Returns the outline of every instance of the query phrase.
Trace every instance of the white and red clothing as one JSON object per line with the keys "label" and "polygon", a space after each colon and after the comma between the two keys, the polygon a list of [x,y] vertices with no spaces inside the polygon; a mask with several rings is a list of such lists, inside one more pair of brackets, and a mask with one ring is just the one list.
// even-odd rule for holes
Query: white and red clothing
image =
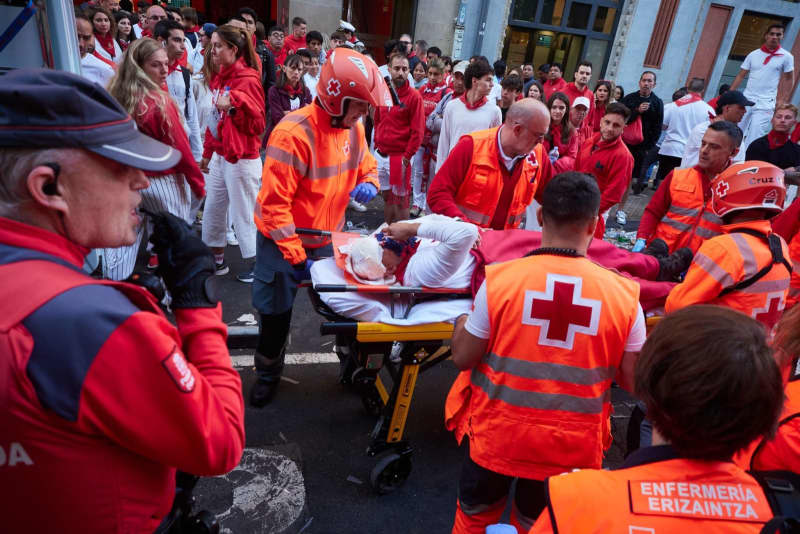
{"label": "white and red clothing", "polygon": [[744,96],[756,104],[746,108],[746,112],[739,124],[744,134],[743,141],[740,147],[740,151],[745,152],[750,143],[767,134],[771,128],[771,119],[776,104],[778,87],[781,77],[785,73],[793,72],[794,68],[793,56],[785,49],[781,47],[773,51],[769,51],[765,45],[760,48],[752,51],[746,57],[740,68],[748,71],[748,80],[743,92]]}
{"label": "white and red clothing", "polygon": [[658,154],[682,159],[686,143],[693,128],[697,125],[716,115],[714,109],[707,104],[698,93],[689,93],[673,103],[676,105],[668,111],[665,106],[664,125],[667,129]]}
{"label": "white and red clothing", "polygon": [[586,97],[590,103],[590,107],[587,114],[587,117],[591,115],[595,105],[594,93],[589,88],[587,84],[581,91],[574,82],[570,82],[564,88],[562,92],[568,96],[571,105],[573,104],[575,99],[581,96]]}
{"label": "white and red clothing", "polygon": [[95,43],[96,41],[95,52],[96,52],[106,59],[112,61],[116,64],[118,64],[122,61],[123,52],[121,48],[114,37],[110,33],[105,36],[100,36],[99,34],[95,34]]}
{"label": "white and red clothing", "polygon": [[289,54],[289,49],[285,42],[283,47],[279,50],[273,49],[271,45],[268,40],[264,42],[268,49],[273,56],[275,62],[276,68],[283,65],[286,59]]}
{"label": "white and red clothing", "polygon": [[107,61],[103,61],[93,54],[88,53],[81,58],[81,73],[84,77],[97,84],[105,88],[114,74],[114,70]]}
{"label": "white and red clothing", "polygon": [[580,146],[580,138],[577,130],[573,130],[567,141],[565,143],[562,138],[562,127],[559,123],[551,126],[550,134],[551,140],[544,139],[543,143],[545,147],[545,151],[549,154],[554,148],[558,148],[558,159],[554,162],[552,162],[554,174],[569,171],[575,169],[575,162]]}
{"label": "white and red clothing", "polygon": [[[426,126],[422,144],[412,160],[412,176],[413,204],[423,210],[427,208],[426,198],[428,179],[432,177],[431,168],[435,166],[436,151],[437,145],[432,143],[433,132]],[[435,86],[428,83],[418,90],[423,100],[423,110],[426,122],[444,96],[451,91],[445,82]]]}
{"label": "white and red clothing", "polygon": [[437,150],[436,173],[440,169],[446,159],[462,136],[474,132],[499,126],[502,122],[502,114],[500,108],[494,103],[485,98],[473,104],[469,104],[464,93],[461,97],[452,99],[447,105],[444,111]]}

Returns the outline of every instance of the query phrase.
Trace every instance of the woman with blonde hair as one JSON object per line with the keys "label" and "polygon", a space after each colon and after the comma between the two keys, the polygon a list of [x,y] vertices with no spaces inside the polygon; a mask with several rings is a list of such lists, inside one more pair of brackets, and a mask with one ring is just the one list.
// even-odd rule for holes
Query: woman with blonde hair
{"label": "woman with blonde hair", "polygon": [[[172,147],[183,155],[181,160],[174,168],[159,172],[146,172],[150,182],[149,187],[141,191],[142,197],[141,207],[152,212],[166,211],[189,222],[192,193],[200,199],[204,196],[204,178],[193,158],[189,141],[181,122],[183,117],[165,89],[169,62],[165,48],[152,38],[142,38],[133,42],[124,54],[116,74],[109,83],[108,91],[133,118],[140,131]],[[133,246],[104,250],[104,276],[117,280],[126,279],[133,271],[142,235],[141,227],[136,242]],[[157,266],[151,255],[150,267]],[[143,222],[148,219],[143,213]]]}
{"label": "woman with blonde hair", "polygon": [[230,206],[231,220],[239,242],[242,258],[251,265],[236,278],[248,284],[253,282],[252,267],[256,253],[256,229],[253,216],[262,170],[260,155],[261,137],[266,127],[265,99],[259,71],[260,62],[247,31],[228,25],[217,27],[211,39],[209,53],[218,72],[210,81],[215,118],[206,131],[203,157],[201,167],[207,174],[208,194],[203,214],[202,239],[214,251],[218,274],[226,274],[229,269],[224,260],[224,248],[226,244],[227,214]]}

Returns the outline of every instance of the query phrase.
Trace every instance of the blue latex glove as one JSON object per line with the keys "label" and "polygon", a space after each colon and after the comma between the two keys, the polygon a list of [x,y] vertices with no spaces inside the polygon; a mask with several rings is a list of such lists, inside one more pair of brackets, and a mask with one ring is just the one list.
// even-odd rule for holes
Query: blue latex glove
{"label": "blue latex glove", "polygon": [[313,263],[313,261],[307,258],[304,263],[298,263],[297,265],[293,265],[293,268],[291,274],[292,278],[298,283],[306,281],[311,280],[310,268]]}
{"label": "blue latex glove", "polygon": [[351,191],[350,196],[357,202],[362,203],[366,203],[373,199],[377,195],[377,190],[373,184],[367,183],[360,183]]}
{"label": "blue latex glove", "polygon": [[646,244],[646,240],[643,238],[638,238],[636,241],[632,250],[632,252],[640,252],[645,249]]}

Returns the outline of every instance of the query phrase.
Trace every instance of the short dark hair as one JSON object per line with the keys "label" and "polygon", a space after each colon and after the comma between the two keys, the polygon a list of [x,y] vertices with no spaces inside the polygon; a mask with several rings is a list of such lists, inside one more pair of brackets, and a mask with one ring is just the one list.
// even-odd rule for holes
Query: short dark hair
{"label": "short dark hair", "polygon": [[394,39],[390,39],[384,43],[384,54],[388,63],[388,60],[392,54],[397,53],[406,54],[406,48],[404,44],[402,44],[400,40]]}
{"label": "short dark hair", "polygon": [[279,25],[274,25],[269,29],[268,34],[269,35],[275,32],[279,31],[285,34],[286,34],[286,32],[283,26]]}
{"label": "short dark hair", "polygon": [[563,66],[562,64],[557,62],[554,62],[549,64],[548,71],[553,67],[557,67],[563,74]]}
{"label": "short dark hair", "polygon": [[577,72],[581,66],[585,66],[589,68],[591,70],[593,70],[593,66],[592,62],[587,60],[583,60],[578,63],[575,68],[575,72],[577,73]]}
{"label": "short dark hair", "polygon": [[728,84],[722,84],[719,88],[718,92],[718,96],[720,96],[726,92],[730,89],[730,85]]}
{"label": "short dark hair", "polygon": [[681,309],[665,316],[648,336],[635,367],[635,393],[646,405],[648,418],[681,457],[725,461],[756,439],[773,433],[783,404],[783,391],[780,372],[767,341],[767,333],[762,324],[739,312],[721,306],[701,305]]}
{"label": "short dark hair", "polygon": [[228,21],[235,20],[246,24],[246,20],[244,19],[242,15],[238,14],[233,14],[228,20]]}
{"label": "short dark hair", "polygon": [[723,121],[712,122],[708,127],[708,129],[719,132],[725,132],[737,148],[740,146],[743,138],[742,130],[738,126],[738,125],[732,122],[723,120]]}
{"label": "short dark hair", "polygon": [[503,77],[505,73],[507,67],[506,62],[501,59],[495,61],[493,65],[494,72],[497,77]]}
{"label": "short dark hair", "polygon": [[184,34],[184,29],[182,25],[176,21],[170,19],[166,19],[158,22],[155,27],[153,31],[154,37],[164,39],[165,41],[169,39],[171,30],[179,30]]}
{"label": "short dark hair", "polygon": [[306,35],[306,41],[307,43],[313,40],[317,41],[321,44],[324,43],[324,39],[320,31],[313,30],[309,31]]}
{"label": "short dark hair", "polygon": [[469,62],[483,61],[489,64],[488,58],[482,55],[474,55],[469,58]]}
{"label": "short dark hair", "polygon": [[312,54],[306,49],[300,49],[295,52],[296,55],[310,59],[312,58]]}
{"label": "short dark hair", "polygon": [[605,114],[616,114],[621,115],[626,123],[630,117],[631,113],[630,109],[621,102],[614,102],[606,106]]}
{"label": "short dark hair", "polygon": [[197,12],[194,8],[190,7],[182,7],[180,10],[183,19],[191,22],[196,25],[198,22]]}
{"label": "short dark hair", "polygon": [[688,94],[688,88],[686,87],[681,87],[672,94],[672,101],[674,102],[678,100],[687,94]]}
{"label": "short dark hair", "polygon": [[597,182],[591,175],[574,171],[569,171],[557,175],[546,185],[542,199],[542,209],[543,219],[558,226],[576,223],[585,223],[598,215],[601,195]]}
{"label": "short dark hair", "polygon": [[427,54],[435,54],[439,57],[441,58],[442,56],[442,51],[439,47],[433,46],[427,49]]}
{"label": "short dark hair", "polygon": [[695,77],[691,79],[687,87],[688,91],[697,93],[702,92],[705,88],[705,79]]}
{"label": "short dark hair", "polygon": [[502,89],[505,89],[514,91],[521,92],[523,88],[523,83],[521,77],[515,74],[511,74],[505,77],[504,77],[500,84]]}
{"label": "short dark hair", "polygon": [[297,16],[299,17],[294,17],[292,20],[292,26],[299,26],[303,24],[307,24],[307,21],[301,17]]}
{"label": "short dark hair", "polygon": [[336,30],[338,31],[334,31],[330,36],[330,40],[338,40],[345,41],[348,39],[347,38],[342,31]]}
{"label": "short dark hair", "polygon": [[251,8],[247,7],[243,7],[238,9],[237,14],[238,16],[247,15],[251,16],[256,23],[259,19],[257,14],[255,10]]}
{"label": "short dark hair", "polygon": [[541,64],[538,69],[539,72],[546,73],[549,71],[550,65],[549,63],[544,63],[546,64]]}
{"label": "short dark hair", "polygon": [[472,82],[473,78],[479,79],[487,75],[493,73],[492,67],[485,61],[478,59],[467,66],[464,75],[465,85],[466,89],[472,89]]}
{"label": "short dark hair", "polygon": [[92,22],[92,21],[89,15],[86,10],[82,9],[79,7],[75,7],[74,12],[74,17],[77,21],[79,19],[84,20],[90,24],[91,26]]}
{"label": "short dark hair", "polygon": [[783,23],[777,22],[773,22],[775,23],[770,24],[765,31],[765,34],[770,32],[773,28],[778,28],[782,30],[785,34],[786,28],[786,27]]}
{"label": "short dark hair", "polygon": [[640,80],[647,74],[651,74],[653,77],[655,83],[657,80],[657,76],[655,72],[648,70],[645,71],[644,70],[640,76]]}
{"label": "short dark hair", "polygon": [[139,11],[143,9],[146,9],[152,6],[151,2],[147,0],[140,0],[137,4],[137,11]]}

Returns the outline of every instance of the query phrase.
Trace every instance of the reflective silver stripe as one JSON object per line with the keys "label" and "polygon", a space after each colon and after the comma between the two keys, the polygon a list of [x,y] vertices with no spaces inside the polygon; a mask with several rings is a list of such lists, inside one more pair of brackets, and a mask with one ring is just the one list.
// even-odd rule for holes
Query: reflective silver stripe
{"label": "reflective silver stripe", "polygon": [[698,225],[695,229],[695,233],[700,236],[704,238],[709,239],[721,235],[721,232],[715,231]]}
{"label": "reflective silver stripe", "polygon": [[705,254],[697,252],[692,262],[702,268],[705,272],[724,287],[722,288],[730,287],[735,283],[730,274]]}
{"label": "reflective silver stripe", "polygon": [[787,277],[782,279],[765,281],[767,280],[760,280],[749,286],[740,290],[741,293],[756,294],[760,294],[784,291],[790,287],[790,278]]}
{"label": "reflective silver stripe", "polygon": [[720,226],[724,224],[723,220],[717,215],[710,211],[704,211],[701,218],[707,221]]}
{"label": "reflective silver stripe", "polygon": [[295,224],[290,224],[273,230],[272,229],[269,233],[272,240],[276,241],[288,238],[295,234],[296,228]]}
{"label": "reflective silver stripe", "polygon": [[664,216],[660,222],[683,232],[691,231],[692,226],[688,224],[681,222],[675,220],[666,216]]}
{"label": "reflective silver stripe", "polygon": [[546,393],[540,392],[520,390],[508,386],[495,384],[483,373],[476,368],[472,373],[471,380],[472,384],[484,391],[491,400],[499,400],[516,407],[546,410],[557,410],[587,414],[602,414],[604,403],[609,396],[610,390],[606,391],[598,397],[585,398],[567,394]]}
{"label": "reflective silver stripe", "polygon": [[268,145],[266,151],[266,157],[272,159],[290,166],[302,175],[306,175],[308,169],[308,165],[297,157],[297,155],[288,152],[276,146]]}
{"label": "reflective silver stripe", "polygon": [[745,236],[740,233],[731,233],[730,236],[736,245],[743,260],[743,279],[748,279],[754,276],[759,270],[756,259],[755,254],[752,249]]}
{"label": "reflective silver stripe", "polygon": [[465,207],[461,205],[457,204],[457,208],[472,222],[479,224],[487,224],[491,221],[489,217],[471,209]]}
{"label": "reflective silver stripe", "polygon": [[537,362],[510,357],[501,357],[494,353],[489,353],[484,360],[486,364],[496,372],[501,372],[523,378],[532,379],[551,380],[582,385],[591,385],[598,384],[611,379],[615,376],[616,368],[609,367],[584,368],[549,362]]}
{"label": "reflective silver stripe", "polygon": [[508,225],[513,225],[520,221],[523,217],[524,213],[522,213],[517,215],[508,217],[507,222]]}
{"label": "reflective silver stripe", "polygon": [[309,124],[309,120],[307,116],[302,114],[296,114],[290,113],[283,118],[282,121],[295,123],[302,127],[307,137],[308,143],[311,148],[310,152],[312,161],[308,163],[309,168],[316,168],[316,153],[314,149],[316,145],[314,132]]}
{"label": "reflective silver stripe", "polygon": [[679,215],[695,217],[699,214],[699,210],[697,209],[678,206],[670,205],[669,209],[666,211],[675,213]]}

